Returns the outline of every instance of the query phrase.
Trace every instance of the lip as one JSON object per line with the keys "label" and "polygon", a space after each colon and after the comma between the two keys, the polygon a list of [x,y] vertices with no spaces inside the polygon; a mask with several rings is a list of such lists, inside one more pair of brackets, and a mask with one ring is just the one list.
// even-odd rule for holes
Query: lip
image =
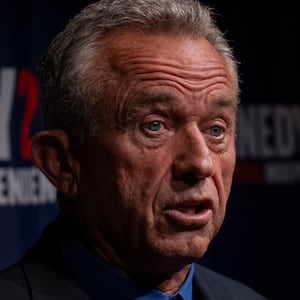
{"label": "lip", "polygon": [[171,222],[184,227],[191,227],[195,229],[203,227],[208,224],[211,219],[213,211],[213,207],[212,202],[208,200],[204,200],[196,201],[190,200],[192,201],[184,201],[166,209],[165,211],[165,215]]}

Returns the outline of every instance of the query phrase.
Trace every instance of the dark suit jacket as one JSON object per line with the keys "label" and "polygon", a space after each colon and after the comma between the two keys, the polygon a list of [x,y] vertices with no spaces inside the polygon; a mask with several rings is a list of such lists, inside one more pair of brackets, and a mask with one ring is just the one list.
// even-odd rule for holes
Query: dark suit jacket
{"label": "dark suit jacket", "polygon": [[[22,259],[4,270],[0,274],[0,300],[52,300],[56,299],[65,300],[86,300],[90,299],[80,283],[76,279],[64,261],[60,253],[59,243],[62,238],[70,235],[70,231],[57,220],[47,227],[35,245],[26,253]],[[196,264],[193,281],[194,300],[263,300],[264,298],[248,287],[236,281]],[[110,300],[106,297],[103,297],[104,300]]]}

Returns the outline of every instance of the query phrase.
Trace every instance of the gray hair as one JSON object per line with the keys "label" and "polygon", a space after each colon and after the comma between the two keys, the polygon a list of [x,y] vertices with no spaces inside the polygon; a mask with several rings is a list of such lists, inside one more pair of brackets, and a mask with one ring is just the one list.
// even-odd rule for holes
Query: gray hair
{"label": "gray hair", "polygon": [[238,93],[238,80],[237,65],[230,47],[223,34],[217,26],[211,9],[195,0],[100,0],[89,5],[85,8],[69,22],[65,29],[54,38],[46,52],[40,65],[40,81],[41,93],[40,97],[43,121],[46,128],[59,128],[63,130],[71,137],[80,138],[79,144],[83,143],[85,138],[97,129],[97,124],[94,105],[104,98],[109,74],[107,69],[102,66],[96,66],[94,59],[101,48],[101,42],[108,35],[121,28],[138,30],[147,33],[183,34],[207,39],[223,58],[236,82],[236,88]]}

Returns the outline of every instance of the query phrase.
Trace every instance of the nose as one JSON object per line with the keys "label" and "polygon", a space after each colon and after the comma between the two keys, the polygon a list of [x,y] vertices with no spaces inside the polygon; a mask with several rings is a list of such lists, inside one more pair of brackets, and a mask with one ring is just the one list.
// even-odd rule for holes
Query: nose
{"label": "nose", "polygon": [[176,149],[176,153],[173,165],[173,176],[176,181],[180,181],[192,186],[202,180],[206,178],[214,175],[214,161],[210,150],[203,134],[200,130],[196,123],[181,129],[177,136]]}

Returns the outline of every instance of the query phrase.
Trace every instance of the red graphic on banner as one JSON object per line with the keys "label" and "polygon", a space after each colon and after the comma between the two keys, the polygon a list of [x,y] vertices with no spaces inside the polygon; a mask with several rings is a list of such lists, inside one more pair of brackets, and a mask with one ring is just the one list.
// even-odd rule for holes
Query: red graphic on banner
{"label": "red graphic on banner", "polygon": [[31,144],[32,138],[31,140],[30,130],[31,124],[36,112],[38,103],[38,93],[37,80],[29,70],[23,69],[19,73],[17,85],[17,95],[25,100],[26,104],[24,113],[23,118],[21,124],[20,134],[21,148],[21,152],[20,154],[22,159],[27,160],[31,159],[30,147],[31,149]]}

